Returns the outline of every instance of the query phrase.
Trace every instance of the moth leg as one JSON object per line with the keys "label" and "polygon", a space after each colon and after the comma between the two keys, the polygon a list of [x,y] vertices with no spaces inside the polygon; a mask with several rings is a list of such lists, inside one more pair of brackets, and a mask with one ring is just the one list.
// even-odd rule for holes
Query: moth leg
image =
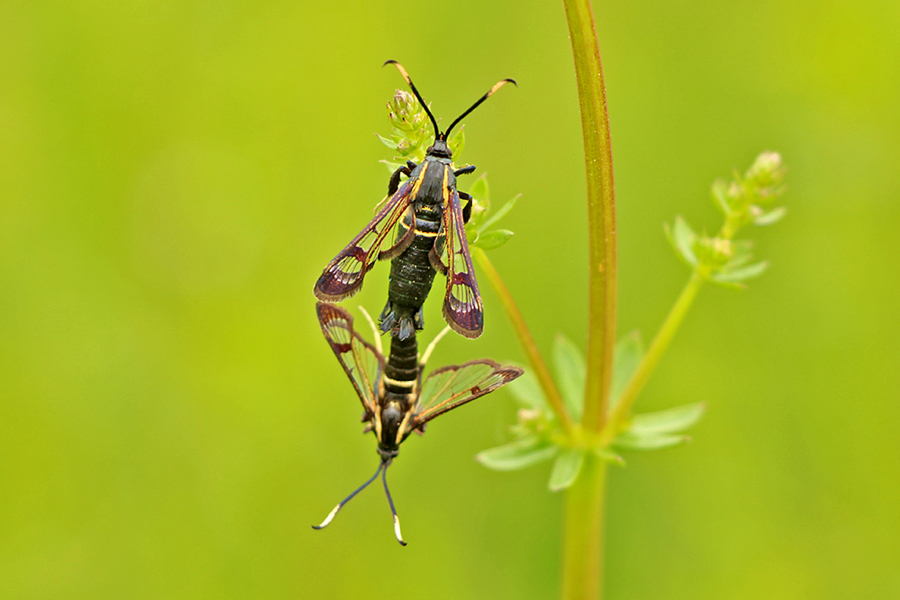
{"label": "moth leg", "polygon": [[468,223],[471,215],[473,204],[472,197],[468,194],[464,192],[458,192],[459,199],[468,201],[462,211],[464,224]]}
{"label": "moth leg", "polygon": [[414,318],[415,328],[417,330],[424,330],[424,306],[421,306],[417,312]]}
{"label": "moth leg", "polygon": [[407,165],[405,166],[398,167],[392,174],[389,181],[387,196],[390,197],[399,189],[401,173],[409,177],[412,171],[417,165],[411,161],[407,161]]}
{"label": "moth leg", "polygon": [[381,331],[384,333],[391,331],[396,323],[396,317],[393,310],[393,305],[389,298],[379,318]]}
{"label": "moth leg", "polygon": [[476,165],[469,165],[454,171],[454,175],[457,176],[465,174],[469,174],[473,173],[476,169]]}

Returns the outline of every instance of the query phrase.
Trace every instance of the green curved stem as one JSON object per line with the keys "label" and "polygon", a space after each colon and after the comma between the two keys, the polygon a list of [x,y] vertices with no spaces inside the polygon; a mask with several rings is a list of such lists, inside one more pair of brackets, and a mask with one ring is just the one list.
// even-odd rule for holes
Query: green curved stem
{"label": "green curved stem", "polygon": [[612,441],[630,416],[635,401],[672,340],[705,280],[706,268],[701,266],[693,271],[691,277],[667,316],[640,363],[628,382],[611,413],[607,424],[601,436],[601,445],[607,445]]}
{"label": "green curved stem", "polygon": [[574,58],[583,132],[587,186],[589,253],[588,287],[589,291],[587,354],[586,362],[587,374],[583,424],[588,431],[600,432],[604,426],[612,377],[616,319],[616,288],[617,276],[615,208],[612,157],[604,82],[597,38],[590,0],[564,0]]}
{"label": "green curved stem", "polygon": [[472,248],[472,254],[488,279],[500,300],[510,320],[548,402],[551,407],[557,415],[565,432],[569,434],[572,428],[572,421],[559,391],[525,321],[512,296],[484,251],[480,248]]}
{"label": "green curved stem", "polygon": [[[604,429],[612,379],[615,341],[617,276],[615,210],[612,157],[605,90],[595,25],[589,0],[563,0],[573,52],[583,131],[587,188],[589,252],[588,259],[588,327],[583,426],[588,433],[598,433]],[[598,599],[602,596],[603,523],[606,465],[592,454],[587,459],[582,473],[567,493],[567,503],[563,565],[562,597],[566,600]]]}

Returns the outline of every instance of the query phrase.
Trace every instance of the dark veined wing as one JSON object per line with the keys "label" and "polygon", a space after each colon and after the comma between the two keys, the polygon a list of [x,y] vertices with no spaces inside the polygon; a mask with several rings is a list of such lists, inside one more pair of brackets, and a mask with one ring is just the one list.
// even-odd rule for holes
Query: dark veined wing
{"label": "dark veined wing", "polygon": [[443,219],[446,257],[448,261],[440,266],[446,267],[447,285],[443,308],[443,314],[447,322],[455,331],[468,338],[478,338],[483,330],[483,304],[474,274],[474,270],[465,232],[465,226],[458,193],[454,190],[450,195],[448,205],[444,206]]}
{"label": "dark veined wing", "polygon": [[478,359],[459,365],[445,366],[431,373],[424,381],[415,414],[409,425],[407,434],[436,417],[459,406],[495,390],[523,374],[523,369],[513,366],[504,366],[490,359]]}
{"label": "dark veined wing", "polygon": [[337,302],[353,295],[361,289],[364,276],[374,265],[376,258],[389,258],[401,252],[404,244],[408,245],[412,240],[412,236],[408,235],[397,241],[395,245],[383,252],[379,252],[381,245],[405,213],[409,210],[413,180],[407,180],[385,204],[372,220],[326,267],[314,287],[314,293],[319,300],[330,302]]}
{"label": "dark veined wing", "polygon": [[384,358],[375,348],[353,330],[353,317],[341,307],[319,302],[316,307],[321,328],[325,337],[345,371],[360,398],[365,409],[367,418],[374,415],[379,383],[384,367]]}

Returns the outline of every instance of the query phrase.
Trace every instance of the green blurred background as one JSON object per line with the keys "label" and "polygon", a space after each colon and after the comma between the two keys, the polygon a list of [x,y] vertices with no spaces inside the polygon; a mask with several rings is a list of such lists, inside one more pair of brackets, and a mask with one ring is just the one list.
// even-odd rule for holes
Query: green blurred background
{"label": "green blurred background", "polygon": [[[317,328],[311,287],[324,265],[363,226],[386,188],[388,152],[371,133],[389,131],[384,106],[402,79],[382,61],[401,60],[445,124],[501,77],[518,79],[467,119],[465,161],[489,173],[494,201],[524,195],[505,223],[517,236],[492,256],[545,350],[560,330],[583,346],[586,314],[584,169],[572,57],[561,3],[148,1],[0,2],[0,555],[0,598],[550,598],[558,589],[562,496],[546,492],[548,465],[510,474],[490,473],[471,460],[475,452],[503,441],[515,411],[508,392],[499,392],[435,423],[426,436],[408,442],[390,475],[409,548],[396,545],[381,489],[367,490],[323,533],[309,529],[377,466],[373,438],[360,435],[358,402]],[[652,336],[688,275],[665,242],[661,224],[682,213],[697,228],[720,225],[707,186],[767,149],[781,151],[788,167],[788,219],[753,233],[772,268],[744,294],[706,288],[638,405],[645,410],[705,399],[710,409],[686,448],[628,457],[629,467],[612,472],[608,509],[607,588],[609,598],[900,598],[899,317],[900,4],[894,1],[824,2],[636,2],[595,5],[609,96],[618,202],[620,333],[639,327]],[[479,357],[524,360],[495,296],[485,288],[487,329],[474,343],[453,335],[439,350],[433,364]],[[380,264],[348,306],[381,310],[389,268]],[[441,323],[434,297],[425,314],[431,332]]]}

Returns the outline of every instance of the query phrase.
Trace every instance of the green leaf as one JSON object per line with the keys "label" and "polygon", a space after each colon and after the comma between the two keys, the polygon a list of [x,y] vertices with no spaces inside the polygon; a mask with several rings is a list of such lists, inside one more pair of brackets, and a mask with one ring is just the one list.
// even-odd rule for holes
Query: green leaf
{"label": "green leaf", "polygon": [[521,193],[505,204],[486,222],[479,228],[479,231],[484,231],[486,230],[497,222],[511,210],[521,196]]}
{"label": "green leaf", "polygon": [[557,383],[564,401],[569,412],[575,421],[581,421],[586,373],[585,362],[579,349],[573,342],[560,333],[555,338],[553,349],[554,364],[557,377]]}
{"label": "green leaf", "polygon": [[720,272],[726,272],[735,269],[744,265],[753,259],[752,253],[748,252],[744,253],[736,252],[735,256],[720,268]]}
{"label": "green leaf", "polygon": [[396,150],[398,146],[397,142],[393,140],[380,135],[376,133],[375,134],[382,143],[386,146],[391,149]]}
{"label": "green leaf", "polygon": [[703,415],[706,407],[704,402],[689,404],[660,411],[635,415],[632,420],[626,432],[637,435],[671,434],[686,430],[698,422]]}
{"label": "green leaf", "polygon": [[787,211],[786,207],[778,207],[763,214],[755,218],[753,222],[758,226],[765,226],[773,224],[781,220],[786,215]]}
{"label": "green leaf", "polygon": [[669,240],[679,257],[683,259],[689,266],[697,266],[698,260],[693,249],[697,236],[690,228],[684,219],[680,215],[674,220],[674,225],[671,229],[667,223],[665,229]]}
{"label": "green leaf", "polygon": [[740,291],[743,291],[747,289],[747,285],[739,282],[731,282],[719,280],[715,275],[711,275],[706,279],[711,283],[723,288]]}
{"label": "green leaf", "polygon": [[732,211],[727,199],[727,194],[728,186],[726,182],[720,179],[713,183],[711,189],[711,194],[716,205],[722,213],[726,216]]}
{"label": "green leaf", "polygon": [[473,245],[481,248],[485,250],[490,250],[498,248],[503,245],[513,236],[513,232],[508,230],[494,230],[489,232],[478,235]]}
{"label": "green leaf", "polygon": [[483,173],[473,184],[469,191],[473,199],[473,207],[469,221],[466,225],[466,230],[476,232],[480,229],[481,223],[483,223],[490,209],[489,190],[486,177]]}
{"label": "green leaf", "polygon": [[487,202],[489,199],[489,187],[485,174],[483,174],[474,181],[468,192],[475,199]]}
{"label": "green leaf", "polygon": [[639,331],[635,330],[622,338],[616,344],[614,354],[613,377],[611,388],[611,402],[609,408],[610,412],[618,402],[619,397],[644,356],[644,346]]}
{"label": "green leaf", "polygon": [[669,434],[657,434],[637,435],[631,432],[623,432],[613,441],[613,446],[619,448],[629,450],[648,451],[662,449],[679,445],[690,441],[690,437],[685,435]]}
{"label": "green leaf", "polygon": [[604,447],[594,447],[594,454],[603,460],[616,464],[620,466],[625,466],[625,460],[619,455]]}
{"label": "green leaf", "polygon": [[768,261],[764,261],[759,263],[736,269],[727,270],[717,273],[712,276],[717,282],[724,283],[732,283],[759,276],[766,271],[769,265]]}
{"label": "green leaf", "polygon": [[549,409],[545,397],[540,387],[538,380],[530,370],[526,370],[521,376],[509,383],[507,387],[516,399],[523,407],[545,410]]}
{"label": "green leaf", "polygon": [[385,160],[378,161],[385,164],[387,168],[389,173],[393,173],[396,169],[400,167],[405,166],[405,163],[402,163]]}
{"label": "green leaf", "polygon": [[465,147],[465,135],[464,133],[465,125],[462,125],[455,135],[449,140],[448,145],[454,158],[458,160]]}
{"label": "green leaf", "polygon": [[547,442],[542,441],[535,437],[530,437],[511,442],[505,445],[485,450],[476,455],[476,460],[485,467],[499,471],[509,471],[522,469],[549,459],[557,453],[560,448]]}
{"label": "green leaf", "polygon": [[567,488],[573,484],[577,477],[583,465],[585,453],[584,449],[566,449],[557,457],[552,470],[548,485],[549,489],[554,492]]}

